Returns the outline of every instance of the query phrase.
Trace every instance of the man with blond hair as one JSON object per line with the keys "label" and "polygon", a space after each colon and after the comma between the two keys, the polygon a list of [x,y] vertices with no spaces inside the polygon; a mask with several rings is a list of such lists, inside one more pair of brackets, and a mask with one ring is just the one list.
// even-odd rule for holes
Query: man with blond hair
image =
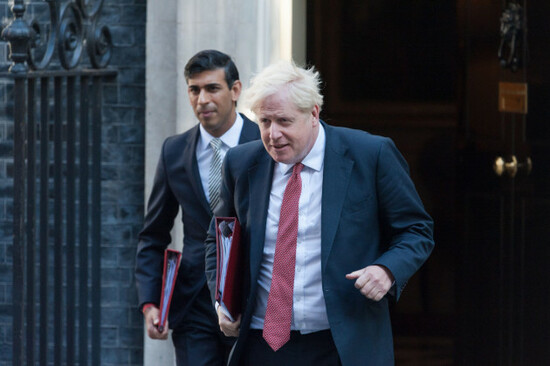
{"label": "man with blond hair", "polygon": [[[215,216],[236,216],[240,222],[245,268],[242,315],[232,322],[218,309],[220,329],[227,335],[238,337],[228,365],[304,365],[326,366],[389,365],[394,363],[392,336],[388,304],[398,299],[408,280],[426,260],[434,245],[432,234],[433,222],[425,210],[408,173],[407,164],[391,140],[362,131],[330,126],[319,119],[323,98],[319,91],[320,79],[316,70],[300,68],[291,62],[280,62],[266,68],[254,78],[243,100],[256,115],[262,140],[241,145],[229,151],[224,162],[221,201]],[[216,259],[214,228],[212,222],[206,244],[206,272],[211,292],[215,289]]]}

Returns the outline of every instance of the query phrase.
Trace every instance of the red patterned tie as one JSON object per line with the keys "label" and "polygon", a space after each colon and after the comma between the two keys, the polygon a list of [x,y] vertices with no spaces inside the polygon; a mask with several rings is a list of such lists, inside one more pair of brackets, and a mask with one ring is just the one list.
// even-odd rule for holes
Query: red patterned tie
{"label": "red patterned tie", "polygon": [[301,190],[301,182],[300,173],[304,165],[299,163],[294,166],[292,174],[286,186],[282,201],[279,224],[274,257],[272,279],[264,322],[263,337],[275,352],[290,339],[290,331],[292,315],[294,277],[295,273],[296,249],[298,226],[298,207]]}

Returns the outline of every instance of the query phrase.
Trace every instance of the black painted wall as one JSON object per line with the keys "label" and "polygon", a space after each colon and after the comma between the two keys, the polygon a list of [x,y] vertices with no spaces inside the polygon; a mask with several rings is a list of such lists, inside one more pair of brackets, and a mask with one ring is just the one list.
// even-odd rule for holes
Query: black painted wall
{"label": "black painted wall", "polygon": [[[101,299],[101,364],[106,366],[123,365],[143,365],[142,353],[143,345],[142,318],[136,307],[136,294],[133,276],[134,259],[137,242],[137,233],[141,229],[144,207],[144,150],[145,110],[145,42],[146,0],[105,0],[99,21],[110,26],[114,45],[113,56],[109,66],[118,70],[118,77],[104,86],[102,166],[102,196]],[[12,227],[13,191],[13,134],[12,89],[10,81],[1,79],[0,84],[0,366],[12,365],[12,249],[13,231]],[[0,0],[0,21],[3,29],[12,18],[9,0]],[[9,65],[8,47],[5,41],[0,41],[0,71],[6,71]],[[27,10],[32,13],[32,4],[44,1],[32,1]]]}

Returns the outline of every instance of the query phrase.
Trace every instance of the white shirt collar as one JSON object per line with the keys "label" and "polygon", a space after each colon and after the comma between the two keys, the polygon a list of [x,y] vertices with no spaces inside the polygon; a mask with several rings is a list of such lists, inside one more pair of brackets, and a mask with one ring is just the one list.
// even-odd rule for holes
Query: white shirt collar
{"label": "white shirt collar", "polygon": [[[237,146],[240,138],[241,132],[244,122],[241,115],[238,113],[236,113],[236,118],[235,122],[231,128],[223,134],[220,138],[224,144],[230,148]],[[200,135],[199,143],[201,151],[208,148],[210,142],[214,137],[206,131],[206,129],[199,123]]]}
{"label": "white shirt collar", "polygon": [[[316,171],[321,171],[324,163],[325,147],[326,137],[324,128],[320,122],[319,124],[319,130],[317,138],[311,150],[301,162],[305,167],[308,167]],[[293,168],[294,164],[290,164],[278,163],[278,166],[282,174],[285,175]]]}

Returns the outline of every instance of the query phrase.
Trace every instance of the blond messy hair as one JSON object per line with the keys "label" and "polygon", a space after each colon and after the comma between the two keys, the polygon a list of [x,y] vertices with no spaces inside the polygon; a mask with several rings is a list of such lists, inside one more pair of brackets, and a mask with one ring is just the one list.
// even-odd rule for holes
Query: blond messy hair
{"label": "blond messy hair", "polygon": [[244,106],[249,109],[256,115],[261,103],[266,98],[275,94],[284,88],[288,90],[289,96],[299,110],[303,112],[309,112],[313,107],[317,105],[320,112],[323,102],[323,97],[320,92],[321,84],[321,79],[319,73],[314,67],[307,68],[302,68],[298,66],[292,61],[280,61],[270,65],[252,78],[250,86],[244,93],[242,99]]}

